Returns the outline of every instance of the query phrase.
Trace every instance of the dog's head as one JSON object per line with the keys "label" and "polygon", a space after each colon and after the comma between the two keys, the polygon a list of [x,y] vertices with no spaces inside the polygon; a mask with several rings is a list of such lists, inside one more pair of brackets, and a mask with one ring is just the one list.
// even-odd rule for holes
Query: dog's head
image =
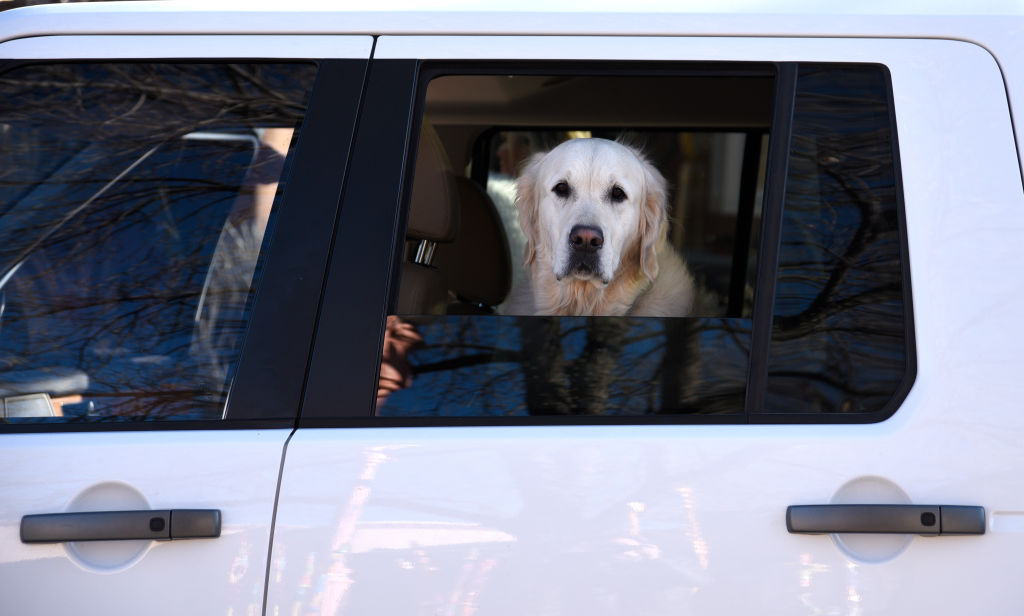
{"label": "dog's head", "polygon": [[537,260],[548,261],[556,279],[576,278],[602,287],[610,283],[625,262],[653,281],[658,272],[656,250],[665,233],[665,179],[638,151],[619,143],[602,139],[576,139],[565,142],[547,153],[533,155],[518,180],[517,197],[520,223],[528,240],[524,260],[528,267]]}

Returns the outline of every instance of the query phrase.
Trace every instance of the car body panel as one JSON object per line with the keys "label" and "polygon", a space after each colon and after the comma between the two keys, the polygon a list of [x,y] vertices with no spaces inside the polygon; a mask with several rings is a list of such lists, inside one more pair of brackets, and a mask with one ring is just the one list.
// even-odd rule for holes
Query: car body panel
{"label": "car body panel", "polygon": [[[290,430],[159,431],[5,435],[0,457],[6,478],[0,490],[0,586],[6,607],[25,613],[109,614],[115,605],[125,613],[175,614],[188,613],[244,613],[261,609],[266,569],[266,556],[282,449]],[[158,542],[142,541],[112,541],[23,545],[18,536],[23,515],[92,511],[141,510],[148,509],[218,509],[223,517],[220,538]]]}

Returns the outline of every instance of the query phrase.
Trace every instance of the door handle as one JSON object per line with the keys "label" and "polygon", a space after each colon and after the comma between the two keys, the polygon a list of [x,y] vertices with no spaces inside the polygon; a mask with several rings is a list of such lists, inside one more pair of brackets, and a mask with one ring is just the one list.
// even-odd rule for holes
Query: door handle
{"label": "door handle", "polygon": [[927,536],[950,535],[980,535],[986,533],[985,508],[976,506],[919,505],[843,505],[813,505],[791,506],[787,508],[786,519],[787,529],[790,533],[807,534],[858,533],[918,534]]}
{"label": "door handle", "polygon": [[80,541],[137,540],[165,540],[220,537],[221,528],[221,510],[201,510],[177,509],[173,510],[148,510],[91,512],[27,515],[22,517],[20,531],[22,543],[50,543]]}

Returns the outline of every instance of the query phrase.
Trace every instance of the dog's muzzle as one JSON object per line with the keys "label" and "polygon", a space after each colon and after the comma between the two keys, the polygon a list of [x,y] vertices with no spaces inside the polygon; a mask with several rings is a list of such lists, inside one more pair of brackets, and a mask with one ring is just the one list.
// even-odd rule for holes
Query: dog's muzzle
{"label": "dog's muzzle", "polygon": [[596,277],[604,280],[600,267],[600,253],[604,244],[604,236],[602,231],[599,227],[584,225],[574,225],[570,231],[568,239],[569,249],[568,258],[564,272],[565,275],[575,275],[585,278]]}

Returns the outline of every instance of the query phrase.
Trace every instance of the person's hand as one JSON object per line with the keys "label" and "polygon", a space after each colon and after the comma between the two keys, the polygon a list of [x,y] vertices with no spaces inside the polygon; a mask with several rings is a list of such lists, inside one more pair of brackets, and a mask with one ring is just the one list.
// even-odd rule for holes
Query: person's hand
{"label": "person's hand", "polygon": [[392,392],[410,386],[412,382],[412,366],[408,359],[408,353],[414,347],[424,341],[413,325],[402,321],[399,317],[392,315],[387,317],[387,322],[379,376],[378,380],[377,405],[382,404]]}

